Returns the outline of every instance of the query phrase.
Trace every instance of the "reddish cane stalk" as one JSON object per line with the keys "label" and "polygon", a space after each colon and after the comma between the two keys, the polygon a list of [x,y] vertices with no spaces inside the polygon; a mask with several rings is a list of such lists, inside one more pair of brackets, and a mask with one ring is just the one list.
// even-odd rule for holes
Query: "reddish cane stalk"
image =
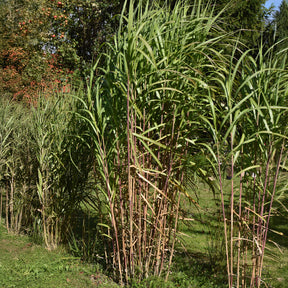
{"label": "reddish cane stalk", "polygon": [[234,247],[233,242],[234,234],[233,236],[234,230],[234,178],[233,180],[234,174],[234,165],[233,146],[233,136],[231,132],[230,136],[231,146],[231,190],[231,197],[230,218],[231,224],[230,222],[231,227],[230,236],[230,267],[231,271],[230,278],[230,285],[232,288],[233,284],[233,261],[234,261],[233,257],[233,253]]}
{"label": "reddish cane stalk", "polygon": [[231,277],[230,273],[229,256],[228,246],[227,227],[227,221],[225,212],[224,201],[224,196],[222,180],[221,169],[221,165],[219,149],[219,143],[217,143],[217,160],[218,168],[219,182],[221,198],[221,203],[223,219],[224,227],[225,246],[226,254],[226,259],[228,278],[229,288],[231,288],[231,280],[230,282]]}
{"label": "reddish cane stalk", "polygon": [[130,136],[131,131],[130,130],[130,88],[129,71],[128,73],[127,94],[127,152],[128,184],[129,206],[129,211],[130,215],[129,220],[129,243],[130,247],[129,251],[130,265],[130,274],[134,276],[134,265],[133,246],[133,204],[134,200],[132,187],[133,183],[132,184],[131,167],[131,163],[130,165],[131,157]]}
{"label": "reddish cane stalk", "polygon": [[[280,154],[278,160],[276,168],[276,172],[274,177],[273,188],[270,203],[268,215],[266,222],[266,226],[264,232],[264,237],[262,245],[262,252],[260,266],[260,273],[259,277],[261,281],[261,277],[262,273],[265,248],[267,240],[267,236],[271,214],[272,208],[273,203],[276,190],[277,182],[278,179],[280,166],[284,149],[285,145],[285,140],[283,140]],[[258,286],[259,288],[260,286],[260,280]]]}

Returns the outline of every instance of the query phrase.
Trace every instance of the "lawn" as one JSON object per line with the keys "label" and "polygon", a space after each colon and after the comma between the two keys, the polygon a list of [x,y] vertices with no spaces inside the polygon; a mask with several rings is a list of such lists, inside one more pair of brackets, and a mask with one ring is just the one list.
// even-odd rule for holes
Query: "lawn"
{"label": "lawn", "polygon": [[51,252],[41,246],[32,243],[28,236],[22,236],[8,235],[3,226],[0,226],[0,287],[7,288],[17,287],[21,288],[28,287],[30,288],[43,287],[51,288],[74,287],[84,288],[89,287],[119,287],[102,274],[97,266],[83,263],[78,259],[68,254],[63,250],[59,249],[55,251]]}

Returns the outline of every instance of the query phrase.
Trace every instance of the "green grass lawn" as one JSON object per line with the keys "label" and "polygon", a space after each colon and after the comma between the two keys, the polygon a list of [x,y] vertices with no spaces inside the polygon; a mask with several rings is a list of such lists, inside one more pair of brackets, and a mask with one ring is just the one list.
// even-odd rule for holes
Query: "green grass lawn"
{"label": "green grass lawn", "polygon": [[61,250],[51,252],[46,250],[43,246],[36,245],[30,242],[28,236],[21,236],[9,235],[4,228],[0,225],[0,287],[3,288],[17,287],[21,288],[44,287],[50,288],[75,287],[113,287],[119,287],[107,277],[102,274],[96,266],[81,263],[79,259],[75,258]]}

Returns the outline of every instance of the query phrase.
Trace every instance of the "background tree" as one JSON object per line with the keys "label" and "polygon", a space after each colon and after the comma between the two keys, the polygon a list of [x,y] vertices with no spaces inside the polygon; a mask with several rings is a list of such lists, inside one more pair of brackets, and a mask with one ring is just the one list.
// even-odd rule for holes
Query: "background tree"
{"label": "background tree", "polygon": [[94,59],[99,52],[99,47],[108,40],[117,29],[118,25],[118,20],[115,16],[121,13],[124,2],[123,0],[103,1],[97,1],[93,0],[85,1],[74,0],[70,1],[67,1],[65,9],[69,11],[70,20],[70,24],[68,28],[68,34],[70,38],[77,43],[76,51],[79,57],[86,62]]}
{"label": "background tree", "polygon": [[47,0],[1,0],[0,5],[0,43],[0,61],[1,65],[0,80],[0,90],[13,94],[15,98],[31,98],[31,94],[36,95],[39,88],[48,90],[62,83],[72,71],[81,71],[80,75],[84,76],[89,64],[98,56],[101,45],[109,39],[116,29],[118,21],[115,15],[120,14],[124,1],[100,1],[91,0],[87,1],[73,0],[64,2]]}
{"label": "background tree", "polygon": [[288,43],[286,38],[288,37],[288,4],[286,0],[283,0],[280,5],[279,10],[275,12],[273,24],[275,31],[275,38],[276,42],[279,41],[283,40],[283,42],[279,44],[279,49],[284,48],[286,48]]}
{"label": "background tree", "polygon": [[[67,75],[68,70],[76,69],[77,61],[77,57],[74,57],[74,66],[71,60],[67,66],[67,61],[63,61],[63,55],[67,58],[72,56],[68,53],[73,45],[67,47],[66,43],[70,40],[65,39],[65,30],[68,23],[67,17],[62,12],[59,2],[55,4],[53,1],[38,1],[16,0],[14,1],[0,1],[0,22],[1,28],[0,37],[1,41],[0,52],[0,61],[1,65],[0,80],[0,87],[3,92],[12,94],[16,99],[26,98],[30,101],[37,96],[39,90],[53,90],[60,80],[63,75]],[[59,55],[56,50],[61,49],[66,52]]]}
{"label": "background tree", "polygon": [[[266,0],[248,0],[250,1],[242,0],[231,0],[215,0],[211,2],[213,6],[214,4],[215,13],[218,13],[224,9],[222,13],[222,28],[229,32],[236,32],[241,30],[241,41],[246,44],[250,48],[254,48],[257,43],[260,36],[260,32],[263,31],[265,24],[265,17],[270,11],[264,7]],[[205,1],[205,6],[209,1]]]}

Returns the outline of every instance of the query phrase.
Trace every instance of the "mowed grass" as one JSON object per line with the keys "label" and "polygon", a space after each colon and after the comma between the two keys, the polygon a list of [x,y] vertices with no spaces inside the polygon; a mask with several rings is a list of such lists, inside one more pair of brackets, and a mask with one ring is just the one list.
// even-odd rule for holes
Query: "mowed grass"
{"label": "mowed grass", "polygon": [[3,226],[0,226],[0,287],[3,288],[17,287],[22,288],[29,287],[49,287],[53,288],[72,287],[119,287],[114,282],[100,272],[97,266],[82,263],[79,259],[72,257],[64,251],[60,249],[56,251],[48,251],[42,246],[33,244],[27,236],[16,236],[7,233]]}

